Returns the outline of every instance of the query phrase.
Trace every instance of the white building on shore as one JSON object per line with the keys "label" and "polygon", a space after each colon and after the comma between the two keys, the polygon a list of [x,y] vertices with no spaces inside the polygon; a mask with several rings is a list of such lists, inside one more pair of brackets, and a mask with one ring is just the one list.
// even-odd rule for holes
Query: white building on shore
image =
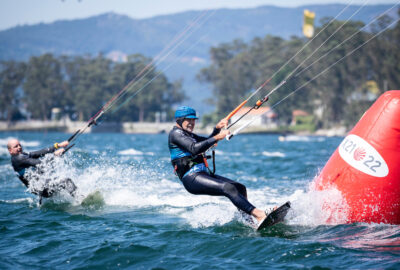
{"label": "white building on shore", "polygon": [[[257,118],[248,126],[253,127],[274,128],[278,127],[277,126],[277,114],[269,107],[261,107],[257,109],[254,109],[247,114],[241,121],[244,123],[251,121],[255,116]],[[234,122],[246,113],[252,107],[243,107],[231,118],[230,122],[232,123]]]}

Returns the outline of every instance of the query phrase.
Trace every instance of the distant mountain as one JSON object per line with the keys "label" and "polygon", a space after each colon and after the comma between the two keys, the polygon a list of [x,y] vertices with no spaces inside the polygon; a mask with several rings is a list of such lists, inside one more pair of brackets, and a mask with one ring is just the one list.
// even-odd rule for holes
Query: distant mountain
{"label": "distant mountain", "polygon": [[[116,59],[128,54],[139,53],[152,57],[156,56],[182,29],[200,15],[203,11],[191,11],[139,20],[112,13],[76,20],[63,20],[48,24],[40,24],[29,26],[20,26],[0,31],[0,60],[25,60],[34,55],[39,55],[49,52],[55,54],[78,55],[87,54],[96,55],[101,52]],[[211,46],[215,46],[223,42],[229,42],[235,39],[250,40],[257,36],[262,37],[269,34],[287,38],[293,35],[301,36],[303,10],[308,9],[316,12],[316,23],[325,16],[335,17],[346,5],[333,4],[335,5],[312,5],[293,8],[286,8],[271,6],[264,6],[248,9],[220,9],[213,13],[208,11],[203,18],[210,16],[197,30],[170,55],[168,61],[180,61],[169,67],[166,63],[158,68],[165,69],[170,79],[184,78],[186,93],[201,92],[200,99],[192,100],[194,106],[202,106],[201,99],[210,96],[210,90],[196,83],[194,77],[200,68],[208,65],[208,52]],[[365,7],[351,20],[359,20],[367,23],[393,5],[374,5]],[[338,18],[345,20],[357,10],[360,6],[351,6]],[[394,9],[389,15],[397,18],[397,10]],[[177,58],[181,53],[185,53],[184,57]]]}

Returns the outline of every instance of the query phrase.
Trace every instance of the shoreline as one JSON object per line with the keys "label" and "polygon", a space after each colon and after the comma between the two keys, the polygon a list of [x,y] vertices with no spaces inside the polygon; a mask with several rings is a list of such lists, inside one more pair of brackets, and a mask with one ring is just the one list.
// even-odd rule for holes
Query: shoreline
{"label": "shoreline", "polygon": [[[113,122],[104,122],[98,125],[94,125],[86,129],[85,133],[113,133],[136,134],[155,134],[168,133],[176,123],[174,122],[125,122],[121,123]],[[13,122],[8,125],[6,121],[0,121],[0,132],[14,131],[19,132],[32,132],[49,131],[69,133],[73,133],[79,129],[84,128],[87,124],[87,122],[79,121],[68,121],[64,120],[56,121],[45,121],[34,120],[30,121],[25,121]],[[276,134],[287,135],[310,136],[325,136],[329,137],[336,136],[344,136],[349,132],[344,127],[340,126],[329,129],[320,129],[313,132],[306,131],[290,132],[284,132],[276,128],[270,128],[263,126],[250,126],[241,133],[246,134]],[[208,134],[212,132],[213,126],[202,127],[200,123],[196,128],[196,133],[204,134]]]}

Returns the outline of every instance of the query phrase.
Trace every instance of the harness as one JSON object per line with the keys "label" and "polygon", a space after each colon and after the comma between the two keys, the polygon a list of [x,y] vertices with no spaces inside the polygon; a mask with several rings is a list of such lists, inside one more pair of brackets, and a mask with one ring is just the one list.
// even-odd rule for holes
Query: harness
{"label": "harness", "polygon": [[25,169],[23,169],[17,172],[15,172],[15,174],[26,187],[29,187],[29,181],[24,177],[25,171]]}
{"label": "harness", "polygon": [[[200,164],[204,164],[210,174],[214,176],[216,168],[215,165],[215,152],[216,151],[212,150],[212,156],[205,155],[204,153],[198,155],[193,157],[194,156],[187,156],[173,160],[171,162],[174,168],[174,171],[177,176],[181,179],[196,165]],[[207,159],[211,159],[212,158],[213,168],[212,172],[209,167]]]}

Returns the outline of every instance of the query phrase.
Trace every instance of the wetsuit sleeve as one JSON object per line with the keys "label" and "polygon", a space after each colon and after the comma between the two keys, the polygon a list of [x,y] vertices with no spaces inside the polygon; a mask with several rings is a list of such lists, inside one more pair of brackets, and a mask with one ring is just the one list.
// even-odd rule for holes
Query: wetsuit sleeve
{"label": "wetsuit sleeve", "polygon": [[32,158],[28,156],[30,155],[24,154],[20,154],[16,156],[13,156],[11,159],[12,165],[15,171],[18,172],[23,169],[38,165],[39,164],[42,162],[38,159]]}
{"label": "wetsuit sleeve", "polygon": [[[213,145],[218,141],[212,137],[208,138],[201,137],[196,135],[194,139],[184,133],[181,129],[176,129],[172,131],[171,142],[191,153],[193,155],[197,155],[204,152]],[[205,140],[198,141],[196,140],[200,138],[202,138]]]}
{"label": "wetsuit sleeve", "polygon": [[47,154],[50,153],[52,153],[57,149],[53,146],[46,148],[28,153],[28,156],[31,158],[37,158],[42,157]]}
{"label": "wetsuit sleeve", "polygon": [[209,136],[209,138],[214,136],[220,133],[221,129],[217,129],[219,128],[214,127],[213,131]]}
{"label": "wetsuit sleeve", "polygon": [[197,142],[198,140],[198,142],[206,140],[216,135],[220,132],[220,129],[218,129],[214,127],[213,132],[207,137],[205,137],[194,134],[193,135]]}
{"label": "wetsuit sleeve", "polygon": [[34,166],[41,163],[41,161],[39,159],[30,157],[28,156],[21,156],[18,160],[21,167],[27,168],[33,166]]}

